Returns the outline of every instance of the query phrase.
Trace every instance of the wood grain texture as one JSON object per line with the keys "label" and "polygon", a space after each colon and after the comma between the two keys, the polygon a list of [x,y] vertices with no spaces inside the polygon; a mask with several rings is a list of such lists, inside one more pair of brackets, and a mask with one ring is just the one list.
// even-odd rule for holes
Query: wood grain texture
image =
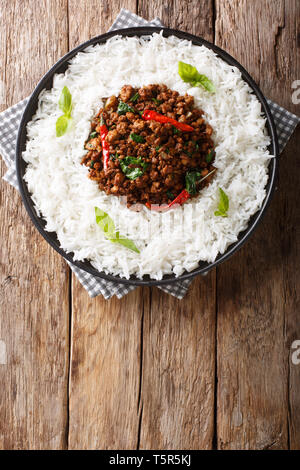
{"label": "wood grain texture", "polygon": [[[72,290],[73,315],[72,320],[72,341],[70,387],[70,415],[69,448],[74,449],[82,448],[87,449],[133,449],[137,447],[138,435],[139,413],[138,402],[140,382],[140,357],[141,319],[147,306],[149,294],[147,290],[138,289],[122,299],[106,301],[100,296],[92,300],[73,275]],[[127,8],[134,12],[136,1],[110,2],[100,1],[78,2],[69,0],[70,48],[92,37],[105,32],[111,26],[121,7]]]}
{"label": "wood grain texture", "polygon": [[[67,404],[68,342],[68,269],[62,259],[41,237],[30,222],[17,191],[1,179],[0,225],[1,247],[0,278],[1,291],[0,300],[0,337],[2,348],[7,350],[0,363],[0,449],[56,449],[66,447]],[[58,58],[67,51],[66,1],[42,1],[38,10],[34,0],[22,2],[0,1],[1,78],[5,75],[6,83],[4,108],[27,96],[40,78]],[[1,159],[1,176],[6,169]]]}
{"label": "wood grain texture", "polygon": [[211,272],[207,277],[195,279],[185,299],[180,301],[153,288],[150,309],[144,313],[142,379],[140,406],[142,411],[141,420],[139,449],[212,449],[214,432],[214,399],[215,377],[215,273]]}
{"label": "wood grain texture", "polygon": [[69,0],[69,29],[70,47],[71,49],[93,37],[97,36],[106,32],[110,27],[116,18],[121,8],[125,8],[134,13],[136,12],[136,0],[116,0],[109,2],[105,0],[91,0],[78,2],[77,0]]}
{"label": "wood grain texture", "polygon": [[[239,253],[206,277],[196,279],[187,295],[181,302],[157,289],[137,289],[121,300],[91,299],[74,276],[70,280],[67,265],[37,233],[30,222],[17,192],[1,180],[0,207],[1,226],[0,293],[0,413],[0,449],[179,449],[274,449],[300,449],[300,367],[291,362],[291,342],[300,338],[299,305],[300,208],[299,162],[296,157],[299,147],[299,129],[282,155],[277,191],[261,226]],[[0,110],[27,96],[44,72],[68,50],[92,37],[107,31],[122,7],[149,19],[159,16],[165,25],[199,35],[224,48],[241,62],[259,84],[266,95],[297,114],[300,106],[292,103],[292,81],[299,79],[299,48],[296,42],[299,32],[300,1],[296,0],[155,0],[83,0],[42,0],[37,7],[35,0],[0,0]],[[0,158],[1,176],[5,171],[5,166]],[[71,317],[71,340],[70,335],[69,313]]]}
{"label": "wood grain texture", "polygon": [[[289,390],[289,341],[287,336],[288,324],[292,330],[296,327],[297,304],[295,289],[299,284],[298,259],[291,256],[288,250],[295,240],[289,227],[294,227],[299,217],[299,209],[293,201],[298,200],[295,196],[297,161],[292,151],[293,146],[288,146],[281,158],[282,163],[278,190],[264,220],[254,236],[235,257],[220,267],[218,279],[218,331],[217,340],[218,358],[217,431],[219,447],[227,449],[284,449],[289,447],[289,432],[294,446],[297,440],[299,446],[299,431],[289,431],[289,410],[291,422],[296,422],[295,414],[299,408],[299,401],[295,393],[296,382],[300,385],[299,372],[290,372],[293,379],[293,391]],[[218,0],[216,4],[216,43],[224,48],[241,62],[261,85],[263,90],[270,98],[291,109],[291,95],[288,84],[297,78],[297,72],[294,53],[296,49],[295,38],[295,24],[293,17],[297,3],[293,1],[237,1],[229,2]],[[299,236],[291,251],[296,255],[299,248]],[[290,18],[285,16],[285,2]],[[288,85],[283,87],[283,80]]]}
{"label": "wood grain texture", "polygon": [[[215,281],[216,271],[214,270],[205,279],[200,277],[195,281],[186,297],[179,301],[153,288],[149,315],[144,317],[143,341],[143,375],[140,405],[142,412],[139,448],[144,449],[208,449],[212,447],[214,431],[215,333]],[[184,30],[213,41],[213,4],[209,1],[171,1],[152,2],[141,0],[138,9],[139,14],[147,19],[159,16],[164,25]]]}
{"label": "wood grain texture", "polygon": [[214,27],[213,4],[213,0],[171,0],[173,1],[165,0],[156,1],[142,0],[138,0],[138,14],[146,19],[150,20],[156,17],[159,17],[164,25],[171,28],[178,29],[189,32],[189,33],[198,35],[208,40],[213,42],[214,38]]}
{"label": "wood grain texture", "polygon": [[[120,300],[114,299],[107,301],[100,297],[91,301],[85,292],[73,296],[72,348],[71,361],[70,390],[70,416],[69,449],[136,449],[138,439],[139,409],[138,403],[140,384],[141,322],[144,313],[149,307],[149,297],[145,288],[144,296],[140,288]],[[76,281],[73,291],[78,294],[80,288]]]}

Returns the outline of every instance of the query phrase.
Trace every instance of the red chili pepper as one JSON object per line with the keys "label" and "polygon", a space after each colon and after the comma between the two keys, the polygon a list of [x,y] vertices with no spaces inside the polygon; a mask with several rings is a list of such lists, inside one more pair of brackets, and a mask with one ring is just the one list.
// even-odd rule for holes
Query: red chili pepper
{"label": "red chili pepper", "polygon": [[186,189],[185,189],[181,191],[181,192],[172,202],[168,204],[168,207],[170,207],[176,204],[182,205],[183,204],[189,199],[190,195]]}
{"label": "red chili pepper", "polygon": [[107,141],[106,142],[106,137],[108,133],[108,129],[105,123],[103,116],[101,114],[100,125],[100,134],[102,146],[103,162],[103,166],[104,170],[106,170],[108,165],[109,159],[109,145]]}
{"label": "red chili pepper", "polygon": [[179,122],[174,119],[171,118],[163,115],[152,110],[146,109],[145,109],[141,117],[145,120],[153,120],[162,123],[169,123],[171,124],[178,129],[182,131],[189,132],[193,132],[195,129],[191,126],[184,123]]}
{"label": "red chili pepper", "polygon": [[150,205],[152,204],[148,202],[145,204],[149,209],[159,211],[165,211],[166,209],[171,207],[176,204],[182,205],[183,204],[189,199],[190,195],[186,189],[185,189],[181,191],[181,192],[172,202],[167,205]]}

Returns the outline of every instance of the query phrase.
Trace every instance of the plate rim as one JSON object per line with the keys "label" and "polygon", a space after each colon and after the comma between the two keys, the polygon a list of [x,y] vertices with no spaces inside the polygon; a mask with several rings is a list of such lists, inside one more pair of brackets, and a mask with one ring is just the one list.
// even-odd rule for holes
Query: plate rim
{"label": "plate rim", "polygon": [[[140,286],[165,285],[191,279],[200,274],[204,274],[225,261],[238,251],[250,237],[263,218],[272,198],[277,180],[279,151],[278,146],[278,139],[275,124],[270,109],[265,97],[256,83],[247,71],[235,58],[219,47],[203,38],[179,30],[162,27],[145,26],[141,27],[125,28],[105,33],[92,38],[85,42],[80,44],[60,58],[41,78],[30,96],[22,115],[18,130],[16,146],[16,169],[20,193],[25,207],[32,221],[39,232],[52,247],[62,256],[74,266],[94,276],[120,284]],[[60,68],[68,69],[68,61],[89,46],[105,42],[113,36],[147,36],[160,32],[168,37],[173,35],[180,39],[186,39],[199,46],[203,45],[214,51],[221,59],[240,70],[243,78],[248,84],[261,104],[262,110],[266,117],[266,125],[271,142],[268,148],[274,156],[270,162],[268,180],[266,187],[266,195],[260,209],[250,218],[247,228],[238,234],[238,240],[229,246],[224,254],[219,254],[213,263],[199,261],[202,265],[189,272],[185,272],[176,278],[174,274],[164,275],[161,280],[156,280],[145,274],[142,279],[132,276],[128,279],[96,270],[88,260],[84,261],[74,260],[72,252],[67,253],[60,245],[55,232],[47,232],[44,228],[45,220],[36,213],[30,193],[23,178],[24,170],[27,165],[22,156],[23,148],[26,143],[27,133],[26,126],[36,111],[36,106],[39,94],[46,86],[49,81],[53,82],[54,73],[65,73]],[[52,237],[56,235],[56,241]]]}

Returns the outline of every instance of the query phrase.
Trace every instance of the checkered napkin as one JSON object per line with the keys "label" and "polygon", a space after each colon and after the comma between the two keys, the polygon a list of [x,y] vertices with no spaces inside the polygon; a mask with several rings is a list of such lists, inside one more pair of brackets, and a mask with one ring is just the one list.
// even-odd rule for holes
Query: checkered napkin
{"label": "checkered napkin", "polygon": [[[28,97],[1,113],[0,114],[0,152],[8,168],[8,170],[3,179],[18,189],[18,185],[15,167],[15,147],[19,123],[24,109],[30,97]],[[106,300],[115,295],[120,298],[136,288],[136,286],[120,284],[95,277],[72,264],[68,262],[70,267],[89,294],[93,298],[101,293]],[[282,151],[298,123],[300,119],[277,104],[269,100],[267,100],[272,113],[277,130],[279,143],[279,150]],[[128,27],[143,26],[163,26],[157,17],[150,22],[122,8],[115,21],[111,27],[110,31]],[[180,299],[184,297],[192,280],[191,279],[156,287]]]}

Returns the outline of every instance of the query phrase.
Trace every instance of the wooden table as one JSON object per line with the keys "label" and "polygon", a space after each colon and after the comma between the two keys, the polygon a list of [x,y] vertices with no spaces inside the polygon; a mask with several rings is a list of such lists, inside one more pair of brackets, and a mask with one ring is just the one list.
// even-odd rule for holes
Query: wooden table
{"label": "wooden table", "polygon": [[[300,449],[300,367],[291,361],[293,340],[300,339],[299,304],[299,224],[300,220],[299,143],[295,133],[282,155],[277,192],[263,222],[249,242],[231,259],[204,277],[196,279],[184,300],[179,301],[155,288],[139,288],[121,300],[90,299],[64,261],[40,236],[29,219],[17,191],[1,180],[0,364],[0,448],[7,449],[286,449]],[[292,82],[300,77],[296,38],[300,4],[299,0],[176,0],[172,1],[116,0],[109,2],[102,0],[23,0],[0,0],[0,78],[5,85],[5,94],[0,105],[2,110],[28,95],[41,77],[57,59],[80,43],[107,30],[122,6],[149,19],[159,16],[165,25],[197,34],[227,50],[245,66],[267,96],[299,115],[299,106],[292,103]],[[1,160],[2,175],[6,167]]]}

